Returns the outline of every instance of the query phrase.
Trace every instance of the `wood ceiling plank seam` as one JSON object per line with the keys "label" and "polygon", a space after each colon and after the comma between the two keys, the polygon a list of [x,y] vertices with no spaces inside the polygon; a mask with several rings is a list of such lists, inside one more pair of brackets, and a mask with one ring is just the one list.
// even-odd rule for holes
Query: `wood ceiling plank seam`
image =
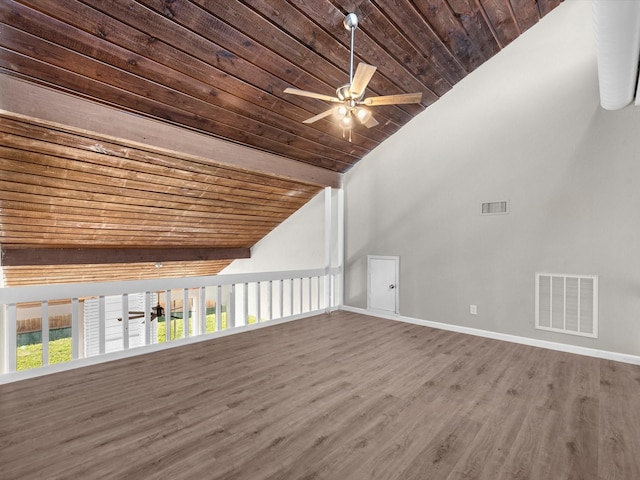
{"label": "wood ceiling plank seam", "polygon": [[92,234],[91,238],[99,238],[103,243],[118,236],[124,236],[129,242],[137,238],[145,239],[150,235],[157,237],[162,236],[181,242],[185,239],[191,240],[193,236],[197,237],[197,243],[208,241],[224,239],[225,242],[232,238],[234,242],[242,240],[258,241],[270,232],[268,228],[250,231],[230,228],[217,230],[204,228],[182,228],[178,225],[167,225],[147,226],[136,228],[131,227],[126,229],[114,225],[111,229],[109,224],[99,225],[84,224],[79,222],[70,222],[66,223],[56,222],[55,227],[48,225],[44,221],[39,224],[23,222],[19,226],[11,223],[3,225],[1,237],[15,243],[17,238],[25,236],[32,238],[41,239],[38,232],[44,232],[50,235],[60,235],[58,240],[62,240],[67,235],[78,235],[77,241],[84,235],[91,235],[87,232],[99,230],[99,234]]}
{"label": "wood ceiling plank seam", "polygon": [[280,192],[299,192],[312,198],[322,187],[300,181],[289,180],[257,172],[252,172],[223,165],[217,166],[182,156],[171,156],[150,150],[144,150],[122,143],[112,143],[97,135],[88,137],[40,126],[33,122],[18,122],[0,113],[0,132],[6,133],[35,140],[46,138],[48,142],[56,145],[88,149],[95,153],[96,148],[103,147],[108,151],[108,155],[134,159],[138,161],[151,164],[169,170],[175,167],[186,172],[206,174],[241,185],[251,185],[273,193]]}
{"label": "wood ceiling plank seam", "polygon": [[[79,19],[87,19],[88,11],[81,17],[76,10],[67,10],[63,21],[58,20],[57,24],[48,24],[42,12],[39,17],[33,10],[24,7],[20,12],[11,11],[10,20],[12,25],[25,31],[130,72],[135,73],[160,83],[171,80],[173,87],[177,89],[181,83],[189,83],[177,77],[183,75],[200,84],[201,94],[191,94],[203,100],[216,100],[234,106],[234,101],[224,98],[232,95],[248,103],[254,107],[243,106],[242,110],[236,113],[264,110],[276,118],[266,123],[285,126],[292,132],[299,130],[300,120],[306,118],[306,112],[300,108],[295,118],[295,109],[267,109],[264,105],[279,104],[283,102],[265,102],[265,95],[272,95],[263,89],[259,90],[242,79],[224,74],[212,75],[214,67],[193,56],[187,56],[183,51],[175,50],[186,57],[179,63],[168,61],[167,56],[159,57],[153,54],[153,49],[158,48],[160,41],[150,43],[140,40],[144,33],[120,22],[116,25],[107,25],[105,20],[100,21],[101,27],[94,22],[90,27],[79,23]],[[152,62],[170,69],[175,75],[160,72],[152,77],[149,74],[158,69],[149,68],[146,62]],[[92,9],[94,15],[98,15],[116,22],[112,17],[108,17],[98,10]],[[120,49],[120,52],[108,52],[107,45]],[[60,15],[60,4],[49,7]],[[306,134],[317,141],[319,137],[312,131]],[[254,95],[243,95],[247,89],[255,90]],[[198,68],[192,68],[191,62],[199,62]],[[246,87],[231,82],[234,80],[241,81]],[[376,144],[369,142],[368,150]],[[212,84],[212,78],[216,78],[216,84]],[[358,153],[354,155],[363,156],[364,152]],[[200,73],[208,69],[207,75]],[[186,89],[182,88],[182,92],[189,93]],[[95,35],[96,30],[103,34]]]}
{"label": "wood ceiling plank seam", "polygon": [[[234,208],[230,208],[226,206],[214,205],[210,208],[193,209],[177,208],[173,203],[169,206],[161,205],[147,205],[127,204],[115,202],[97,202],[91,200],[60,196],[53,196],[42,193],[42,189],[38,189],[30,185],[23,185],[19,184],[12,188],[5,182],[0,184],[2,191],[2,202],[8,201],[23,202],[24,208],[37,209],[38,204],[56,210],[73,208],[77,209],[90,208],[94,211],[110,211],[114,215],[130,215],[143,214],[166,219],[178,217],[184,217],[186,221],[202,221],[210,218],[217,221],[234,221],[243,222],[252,221],[256,222],[265,221],[272,221],[280,218],[287,213],[287,209],[276,211],[256,209],[251,210]],[[295,205],[288,209],[292,213],[297,209]]]}
{"label": "wood ceiling plank seam", "polygon": [[[413,29],[408,27],[408,23],[415,22],[421,18],[419,14],[411,3],[407,2],[403,5],[397,0],[396,5],[389,10],[385,3],[365,2],[359,2],[353,10],[364,19],[359,26],[370,38],[375,39],[379,36],[380,30],[384,31],[384,42],[380,42],[379,45],[416,77],[420,79],[437,97],[441,97],[451,89],[454,83],[466,75],[467,69],[432,29],[430,23],[423,21],[417,28],[421,35],[421,41],[415,42],[410,34]],[[331,0],[337,8],[344,13],[349,13],[340,8],[339,1]],[[397,18],[392,18],[390,12],[395,13]],[[401,13],[405,17],[398,22]],[[425,47],[430,44],[430,48]]]}
{"label": "wood ceiling plank seam", "polygon": [[[116,247],[127,245],[148,245],[152,242],[158,243],[157,240],[162,240],[161,245],[178,247],[190,245],[228,246],[236,247],[247,243],[252,244],[258,241],[261,237],[254,235],[209,234],[201,233],[196,235],[179,232],[155,232],[149,235],[142,232],[137,236],[128,231],[103,232],[84,230],[77,228],[70,228],[56,227],[45,230],[26,227],[22,230],[11,230],[0,233],[3,245],[7,245],[18,242],[14,239],[20,238],[29,239],[33,242],[53,246],[65,243],[67,239],[77,245],[85,246],[85,242],[95,242],[93,246],[103,246],[110,245]],[[10,242],[5,242],[6,237]]]}
{"label": "wood ceiling plank seam", "polygon": [[208,248],[250,248],[239,244],[227,244],[223,242],[218,242],[217,244],[209,243],[178,244],[154,243],[134,243],[128,244],[118,240],[114,243],[94,243],[89,239],[82,242],[84,243],[60,243],[58,244],[44,243],[39,244],[35,243],[27,243],[20,245],[10,245],[10,247],[17,247],[21,249],[63,248],[76,248],[80,249],[89,248],[111,248],[115,249],[120,248],[124,249],[135,248],[146,248],[150,249],[165,248],[183,248],[187,249],[192,248],[200,248],[204,245]]}
{"label": "wood ceiling plank seam", "polygon": [[[429,25],[433,33],[452,54],[468,73],[474,70],[488,59],[486,53],[483,48],[479,48],[465,28],[460,18],[456,16],[450,4],[445,0],[427,0],[423,2],[412,2],[413,6],[422,17],[423,21]],[[407,29],[407,34],[412,36],[417,43],[423,35],[421,31],[416,32],[411,29]]]}
{"label": "wood ceiling plank seam", "polygon": [[523,31],[520,27],[518,20],[518,18],[514,9],[513,4],[511,0],[503,0],[506,7],[509,13],[516,30],[517,34],[514,39],[521,35]]}
{"label": "wood ceiling plank seam", "polygon": [[536,0],[536,4],[539,11],[540,18],[544,17],[547,14],[565,0]]}
{"label": "wood ceiling plank seam", "polygon": [[519,30],[521,33],[527,30],[538,22],[541,17],[538,8],[536,0],[510,0],[510,5],[515,17]]}
{"label": "wood ceiling plank seam", "polygon": [[[34,191],[28,186],[18,186],[11,188],[9,184],[0,180],[0,191],[4,200],[9,199],[25,203],[29,202],[34,203],[38,202],[46,206],[50,205],[61,208],[70,207],[81,208],[94,205],[104,209],[113,206],[113,211],[117,212],[126,207],[131,212],[135,212],[145,215],[180,215],[185,217],[200,218],[204,215],[216,219],[224,220],[229,218],[242,219],[272,218],[278,221],[285,220],[280,215],[276,215],[269,212],[240,212],[236,209],[223,208],[215,206],[208,210],[189,210],[179,209],[170,206],[122,204],[117,202],[90,202],[83,199],[76,199],[63,196],[54,198]],[[51,205],[54,199],[56,204]]]}
{"label": "wood ceiling plank seam", "polygon": [[102,239],[112,238],[116,236],[123,236],[131,240],[139,237],[144,238],[149,235],[170,237],[177,240],[190,237],[197,234],[199,240],[226,238],[230,235],[234,236],[234,240],[243,239],[260,239],[272,231],[268,229],[257,229],[251,230],[237,228],[201,228],[197,227],[187,228],[178,225],[162,225],[146,226],[142,228],[131,225],[115,225],[95,223],[69,222],[62,222],[58,220],[53,224],[45,222],[22,221],[19,225],[9,222],[3,225],[3,236],[10,239],[20,234],[28,234],[41,232],[45,230],[50,235],[58,234],[62,235],[78,233],[79,236],[86,235],[85,231],[100,230],[98,237]]}
{"label": "wood ceiling plank seam", "polygon": [[239,236],[249,236],[264,235],[276,226],[275,222],[261,226],[235,225],[222,225],[218,223],[200,224],[191,224],[187,225],[174,222],[149,221],[144,224],[137,225],[131,222],[120,223],[105,221],[99,218],[62,219],[58,217],[50,218],[35,218],[31,216],[2,216],[3,224],[1,230],[5,232],[30,231],[43,227],[48,230],[59,228],[86,230],[102,229],[106,232],[123,231],[155,231],[183,233],[200,233],[208,235],[219,235],[233,233]]}
{"label": "wood ceiling plank seam", "polygon": [[107,64],[17,29],[10,26],[5,26],[9,31],[2,42],[4,47],[20,54],[29,56],[35,54],[37,58],[47,58],[46,64],[65,69],[72,73],[133,94],[145,99],[195,115],[199,118],[214,119],[217,126],[223,125],[255,135],[259,135],[261,139],[284,144],[293,150],[302,152],[313,151],[315,155],[330,159],[338,163],[351,165],[356,159],[350,159],[342,152],[329,148],[266,123],[254,119],[248,116],[239,115],[220,106],[167,87],[152,80]]}
{"label": "wood ceiling plank seam", "polygon": [[[26,265],[24,266],[7,266],[6,268],[14,270],[21,269],[25,271],[29,271],[36,273],[39,271],[54,271],[60,267],[53,265],[41,265],[36,268],[32,266]],[[179,266],[192,264],[192,262],[180,261],[164,261],[162,268],[169,268],[173,266]],[[115,265],[133,270],[138,266],[144,266],[137,263],[131,263],[123,262],[121,263],[115,263],[110,265]],[[223,263],[227,264],[228,260],[202,260],[202,263],[212,265]],[[105,264],[90,264],[98,270],[109,271]],[[79,270],[81,264],[75,264],[71,263],[68,268],[71,270]],[[139,262],[142,263],[156,263],[154,262]],[[156,269],[155,265],[152,266]]]}
{"label": "wood ceiling plank seam", "polygon": [[[149,181],[159,180],[153,177],[169,176],[177,182],[194,182],[194,184],[210,184],[214,182],[229,191],[239,192],[243,191],[254,192],[258,195],[275,195],[279,196],[286,195],[294,197],[310,199],[314,196],[317,188],[312,191],[276,189],[261,185],[257,182],[252,183],[233,181],[213,175],[188,172],[181,174],[182,170],[165,166],[159,167],[149,162],[141,162],[129,155],[125,157],[119,157],[101,152],[90,151],[64,146],[59,146],[48,140],[46,142],[28,138],[27,143],[17,140],[17,135],[0,132],[0,141],[9,148],[52,157],[59,157],[74,160],[69,164],[74,166],[74,162],[88,165],[81,170],[91,170],[91,166],[107,167],[118,172],[127,171],[151,176]],[[132,168],[138,164],[140,168]],[[249,184],[254,188],[246,188]],[[127,162],[128,166],[122,163]],[[226,185],[227,181],[231,185]],[[196,180],[192,180],[195,176]]]}
{"label": "wood ceiling plank seam", "polygon": [[53,235],[44,235],[36,239],[25,237],[26,241],[2,244],[8,248],[17,247],[21,249],[56,248],[77,248],[81,249],[92,248],[109,248],[118,249],[141,248],[172,248],[179,249],[200,248],[204,245],[208,248],[250,248],[245,245],[253,245],[260,239],[256,237],[249,237],[231,241],[229,237],[199,237],[198,241],[190,241],[181,239],[177,242],[171,242],[169,238],[158,235],[152,235],[136,237],[129,239],[126,235],[118,236],[114,235],[104,238],[80,234],[77,238],[70,234],[64,235],[52,242]]}
{"label": "wood ceiling plank seam", "polygon": [[[136,229],[130,223],[117,225],[95,220],[91,223],[82,220],[74,221],[64,221],[57,219],[52,219],[49,223],[46,218],[37,223],[23,217],[3,219],[5,222],[0,230],[4,233],[7,238],[15,242],[19,232],[27,232],[29,227],[53,227],[85,229],[96,229],[105,227],[104,230],[109,232],[117,230],[128,232]],[[219,235],[238,234],[238,238],[261,238],[279,225],[275,222],[259,227],[254,227],[239,225],[235,225],[224,228],[215,228],[215,225],[204,225],[192,224],[184,227],[178,223],[160,222],[155,224],[149,224],[139,225],[138,230],[152,231],[161,230],[172,230],[178,228],[182,232],[196,232],[205,235]]]}
{"label": "wood ceiling plank seam", "polygon": [[[67,175],[59,175],[55,173],[69,173],[69,170],[57,169],[41,165],[37,175],[33,175],[33,169],[29,167],[25,156],[25,162],[4,160],[0,155],[0,171],[4,173],[4,179],[18,183],[53,189],[57,193],[61,191],[74,191],[83,193],[109,195],[116,198],[120,198],[124,203],[127,198],[132,201],[142,198],[166,202],[170,201],[175,204],[197,205],[205,207],[215,203],[243,208],[253,208],[257,205],[261,208],[272,211],[289,211],[288,205],[300,205],[291,198],[289,203],[283,202],[282,197],[276,201],[269,201],[263,197],[260,202],[252,201],[244,201],[228,195],[218,194],[200,195],[185,191],[176,191],[171,187],[165,187],[164,191],[150,189],[153,185],[146,189],[140,188],[134,183],[125,181],[118,185],[104,183],[104,179],[98,175],[94,175],[95,179],[87,177],[79,178],[71,174]],[[4,147],[0,147],[1,152]]]}
{"label": "wood ceiling plank seam", "polygon": [[460,23],[470,39],[479,46],[478,48],[484,55],[487,60],[492,57],[502,49],[494,32],[483,10],[476,0],[447,0],[448,6]]}
{"label": "wood ceiling plank seam", "polygon": [[2,226],[1,230],[5,232],[16,231],[20,227],[45,227],[81,229],[87,230],[100,229],[107,231],[120,231],[124,232],[145,230],[145,232],[168,231],[187,234],[192,233],[212,234],[217,235],[249,232],[253,235],[263,236],[271,230],[267,227],[249,227],[238,225],[226,226],[218,224],[202,225],[197,224],[187,225],[178,222],[172,223],[162,222],[140,224],[106,222],[99,219],[62,219],[58,217],[54,218],[35,218],[31,216],[9,216],[1,214]]}
{"label": "wood ceiling plank seam", "polygon": [[[142,262],[133,264],[121,263],[109,264],[109,269],[100,264],[90,264],[93,270],[95,269],[99,275],[111,271],[114,267],[129,270],[134,273],[138,268],[156,269],[155,262]],[[18,270],[32,274],[44,273],[46,274],[55,273],[59,268],[58,266],[47,268],[47,266],[39,266],[40,268],[33,268],[18,266],[6,266],[7,269],[14,272]],[[178,262],[162,261],[162,270],[165,270],[186,265],[189,265],[195,262]],[[84,266],[80,264],[69,264],[66,266],[70,271],[70,276],[75,276],[79,270],[86,274]],[[228,264],[228,260],[222,261],[217,261],[203,260],[202,263],[205,263],[204,268],[209,268],[220,263]]]}
{"label": "wood ceiling plank seam", "polygon": [[[224,69],[224,65],[240,59],[244,60],[263,69],[282,82],[286,82],[286,86],[293,85],[292,79],[298,79],[297,85],[305,89],[317,91],[333,91],[337,80],[326,79],[327,70],[321,70],[318,76],[309,77],[298,65],[283,58],[272,56],[265,58],[264,52],[256,52],[256,45],[244,34],[223,24],[215,23],[218,19],[213,13],[207,22],[198,20],[203,16],[198,11],[194,11],[195,6],[185,2],[173,6],[183,9],[178,16],[174,11],[168,19],[161,3],[150,0],[141,2],[148,8],[155,11],[159,15],[158,22],[167,21],[178,24],[196,36],[217,45],[222,41],[220,35],[224,35],[225,46],[215,57],[217,65]],[[307,105],[310,111],[314,111],[313,102],[309,100],[297,99],[287,99],[291,103],[300,102],[299,105]],[[193,49],[192,42],[183,48],[186,52]],[[311,61],[310,65],[317,71],[317,66]],[[273,93],[274,88],[266,87],[267,91]],[[226,4],[217,3],[216,8]],[[406,123],[406,119],[399,122],[401,124]]]}
{"label": "wood ceiling plank seam", "polygon": [[[39,265],[37,269],[36,266],[29,264],[23,265],[7,265],[8,268],[31,270],[35,272],[40,269],[54,271],[58,267],[52,264],[48,265]],[[220,248],[203,246],[204,247],[190,247],[186,250],[193,250],[192,253],[197,254],[197,250],[203,250],[203,254],[217,255],[216,250]],[[189,265],[194,263],[190,260],[173,260],[167,258],[163,265],[168,267],[180,265]],[[123,262],[114,262],[111,264],[134,269],[136,264],[151,264],[155,261],[137,262],[121,261]],[[214,264],[225,263],[231,259],[227,257],[221,258],[206,258],[201,260],[203,264],[216,265]],[[46,254],[49,251],[58,250],[58,248],[27,247],[23,249],[18,247],[19,250],[31,250],[37,253],[41,251]],[[59,247],[61,251],[68,250],[80,250],[89,251],[94,250],[98,251],[102,250],[111,249],[109,247],[103,248],[102,247],[82,249],[77,249],[77,247]],[[166,249],[153,247],[144,250],[151,252],[155,252],[162,253],[167,252],[171,255],[173,250],[178,250],[173,248]],[[92,264],[99,270],[108,270],[107,263],[100,262]],[[123,256],[134,254],[126,252],[128,250],[132,252],[141,250],[145,247],[132,247],[124,250]],[[229,253],[247,253],[245,252],[233,252],[232,250],[244,249],[244,247],[232,247],[227,254],[223,250],[220,255],[226,255]],[[70,263],[69,267],[71,270],[80,268],[81,263]]]}
{"label": "wood ceiling plank seam", "polygon": [[[10,204],[7,208],[5,201],[0,199],[0,218],[20,220],[27,218],[45,218],[49,220],[54,218],[69,221],[88,221],[110,223],[122,223],[122,224],[143,226],[159,224],[178,224],[182,221],[185,226],[200,225],[206,220],[210,220],[210,216],[191,218],[178,215],[166,216],[168,215],[156,216],[135,214],[127,215],[120,215],[116,212],[111,212],[92,209],[83,213],[74,213],[67,208],[52,211],[35,209],[31,207],[38,204],[30,204],[20,208],[13,208]],[[233,227],[246,230],[273,228],[277,225],[273,220],[269,221],[253,219],[225,219],[223,224],[227,227]]]}
{"label": "wood ceiling plank seam", "polygon": [[5,187],[0,191],[4,190],[2,194],[4,198],[21,199],[33,198],[32,202],[41,202],[46,205],[53,205],[60,208],[64,208],[70,205],[74,207],[82,206],[102,208],[100,203],[105,204],[107,208],[111,205],[115,207],[112,212],[117,213],[124,207],[134,214],[161,216],[181,216],[200,219],[204,215],[218,221],[224,221],[231,218],[240,221],[248,220],[267,219],[282,220],[286,212],[263,211],[259,209],[248,210],[215,205],[210,208],[191,209],[179,209],[174,206],[129,204],[109,202],[98,202],[82,198],[76,198],[60,196],[56,197],[36,192],[32,186],[18,185],[11,190]]}
{"label": "wood ceiling plank seam", "polygon": [[[87,274],[88,267],[91,266],[91,270],[97,268],[92,264],[82,266],[78,266],[70,272],[63,276],[59,274],[54,270],[49,270],[45,271],[45,275],[55,275],[59,278],[72,278],[77,276],[78,274],[89,275],[93,278],[102,276],[106,274],[112,274],[114,269],[124,271],[128,271],[134,274],[138,274],[137,270],[141,268],[148,270],[148,273],[154,273],[159,277],[162,273],[166,274],[168,270],[179,268],[185,268],[182,264],[171,266],[169,262],[162,262],[161,270],[156,272],[157,267],[153,264],[147,265],[143,264],[152,262],[146,262],[129,265],[125,264],[110,264],[110,269],[98,269],[96,273]],[[195,272],[210,270],[215,265],[207,265],[200,267],[190,267]],[[37,275],[39,271],[32,271],[26,270],[32,275]],[[65,268],[75,266],[73,264],[65,266]],[[224,266],[229,265],[226,261]],[[6,267],[14,269],[17,267]],[[61,270],[58,266],[56,270]]]}
{"label": "wood ceiling plank seam", "polygon": [[227,237],[218,241],[205,239],[200,242],[187,242],[183,241],[179,243],[166,242],[167,239],[155,236],[149,236],[141,238],[142,241],[129,241],[125,238],[114,238],[109,241],[103,241],[89,237],[78,240],[70,236],[69,241],[66,242],[62,239],[56,243],[52,242],[50,238],[43,238],[36,241],[27,238],[26,242],[11,244],[5,244],[7,247],[32,248],[125,248],[197,248],[205,246],[208,248],[248,248],[247,244],[255,243],[256,238],[248,239],[246,243],[241,241],[233,242],[229,242]]}
{"label": "wood ceiling plank seam", "polygon": [[[186,226],[195,225],[201,225],[204,220],[210,221],[217,220],[223,221],[225,225],[237,227],[243,229],[262,229],[273,228],[278,225],[273,220],[269,221],[262,219],[249,219],[227,218],[223,215],[191,218],[181,215],[170,215],[162,214],[150,215],[130,214],[125,211],[111,212],[87,207],[83,213],[78,213],[66,206],[62,212],[55,208],[43,209],[34,208],[37,204],[25,204],[15,208],[15,202],[7,202],[0,198],[0,218],[16,218],[16,222],[21,218],[32,217],[36,218],[59,219],[82,221],[87,218],[100,219],[101,222],[112,223],[118,222],[143,226],[159,223],[164,224],[171,224],[183,222]],[[54,205],[46,205],[50,207],[57,207]]]}
{"label": "wood ceiling plank seam", "polygon": [[519,34],[519,32],[516,21],[512,13],[509,0],[477,0],[481,6],[482,10],[495,34],[499,40],[499,45],[503,48],[512,42]]}
{"label": "wood ceiling plank seam", "polygon": [[[419,91],[423,93],[422,108],[427,107],[437,100],[439,96],[420,80],[412,75],[403,64],[391,56],[370,36],[360,27],[355,34],[356,47],[354,53],[354,64],[356,59],[377,67],[376,75],[372,78],[371,84],[375,85],[378,79],[386,78],[391,82],[392,86],[382,89],[372,87],[372,90],[386,95]],[[341,26],[345,15],[333,5],[326,4],[332,8],[331,14],[321,13],[317,10],[322,7],[321,2],[306,2],[302,0],[294,0],[290,2],[312,19],[324,30],[331,33],[334,39],[349,52],[350,48],[350,34]],[[411,113],[413,105],[398,105],[397,107]]]}
{"label": "wood ceiling plank seam", "polygon": [[170,247],[179,248],[196,247],[204,245],[212,247],[229,247],[239,248],[248,245],[253,245],[264,236],[252,235],[245,235],[239,236],[227,233],[217,235],[198,233],[183,234],[179,232],[175,234],[152,232],[135,235],[130,232],[123,231],[92,233],[78,228],[65,230],[59,229],[37,232],[28,230],[3,232],[0,237],[4,246],[11,246],[28,244],[43,247],[53,247],[67,245],[72,245],[83,248],[88,247],[104,247],[121,248],[134,246],[139,247]]}
{"label": "wood ceiling plank seam", "polygon": [[42,247],[54,247],[68,244],[83,247],[103,247],[110,246],[114,248],[135,246],[146,247],[153,245],[179,248],[183,248],[206,245],[212,247],[241,247],[254,244],[263,237],[256,234],[238,236],[227,233],[216,234],[204,233],[177,234],[173,235],[166,233],[149,232],[136,235],[126,231],[117,231],[105,233],[94,233],[78,228],[47,230],[43,232],[28,230],[17,230],[0,233],[2,244],[7,247],[23,245],[38,245]]}
{"label": "wood ceiling plank seam", "polygon": [[[252,1],[244,2],[255,12],[285,35],[292,38],[295,43],[295,47],[282,47],[278,53],[284,57],[296,59],[297,64],[311,75],[318,77],[317,67],[323,68],[314,61],[311,62],[313,70],[304,66],[311,60],[307,57],[316,55],[333,65],[342,65],[338,69],[342,74],[338,77],[328,81],[332,81],[333,88],[348,83],[348,69],[349,49],[338,43],[341,48],[332,48],[324,46],[335,42],[335,37],[305,16],[299,9],[293,7],[290,3],[279,0],[270,2]],[[368,89],[372,92],[387,92],[394,88],[393,83],[388,79],[382,77],[372,79]],[[274,49],[270,35],[259,36],[255,35],[254,39],[266,48]],[[382,126],[389,120],[382,111],[379,115]],[[240,5],[226,3],[225,8],[248,8]],[[243,24],[235,24],[239,29],[246,30],[246,19]],[[392,111],[401,111],[405,113],[400,106],[394,106]],[[228,15],[222,18],[230,23],[233,19]],[[240,11],[234,18],[244,20]],[[268,15],[275,9],[279,14]],[[220,10],[216,8],[216,14],[220,15]],[[305,55],[301,55],[299,51],[305,51]],[[308,89],[308,87],[297,85],[301,88]]]}
{"label": "wood ceiling plank seam", "polygon": [[[60,88],[61,84],[71,86],[83,85],[83,91],[74,92],[92,100],[132,112],[175,125],[212,135],[243,145],[278,154],[302,162],[339,172],[352,165],[340,161],[319,156],[315,153],[305,152],[290,146],[226,124],[214,122],[207,118],[165,104],[161,104],[149,98],[142,97],[118,88],[83,77],[61,68],[50,65],[43,69],[43,63],[36,59],[0,47],[0,67],[7,69],[13,74],[17,73],[31,79],[39,79],[54,88]],[[70,88],[62,86],[65,91]]]}
{"label": "wood ceiling plank seam", "polygon": [[[56,270],[60,270],[59,266],[54,269],[46,269],[43,273],[43,269],[25,269],[20,271],[32,275],[36,275],[44,273],[46,275],[56,274],[57,278],[72,277],[76,277],[81,271],[83,275],[87,275],[86,270],[90,265],[92,270],[97,269],[97,272],[92,272],[91,276],[96,277],[111,273],[114,268],[133,273],[136,273],[139,268],[147,269],[154,273],[157,268],[152,262],[142,262],[134,264],[109,264],[110,269],[100,269],[98,264],[85,264],[87,265],[71,264],[65,265],[65,269],[70,269],[69,273],[63,276],[57,274]],[[157,272],[157,274],[161,273],[176,267],[180,268],[184,267],[182,261],[177,265],[171,265],[172,262],[168,262],[162,261],[161,272]],[[194,268],[194,271],[201,271],[210,269],[218,264],[204,266],[199,268]],[[11,272],[15,272],[22,267],[12,267],[6,267]],[[224,261],[225,266],[228,265],[228,261]],[[152,265],[143,265],[147,263]]]}
{"label": "wood ceiling plank seam", "polygon": [[172,242],[160,236],[150,235],[129,240],[126,236],[119,237],[111,236],[105,239],[88,236],[81,236],[77,238],[72,235],[67,235],[57,239],[45,235],[36,238],[27,236],[19,238],[19,241],[3,243],[5,247],[30,248],[121,248],[197,248],[205,246],[209,248],[250,248],[246,245],[253,245],[257,240],[254,236],[244,240],[240,239],[231,241],[228,236],[221,238],[203,238],[198,241],[190,241],[181,239],[177,242]]}
{"label": "wood ceiling plank seam", "polygon": [[[14,180],[8,181],[0,180],[0,190],[24,193],[28,195],[41,195],[50,203],[54,201],[58,203],[71,199],[80,202],[93,203],[114,203],[128,207],[159,208],[170,208],[175,209],[175,203],[170,201],[161,201],[157,199],[137,198],[119,198],[114,195],[109,195],[92,192],[80,192],[68,189],[61,190],[56,197],[42,193],[43,188],[29,183],[21,183]],[[279,209],[271,206],[253,205],[248,205],[244,208],[232,207],[193,203],[185,205],[185,211],[195,211],[203,213],[210,213],[220,212],[237,214],[241,212],[247,215],[255,215],[280,218],[291,214],[296,210],[283,208]]]}
{"label": "wood ceiling plank seam", "polygon": [[[180,194],[184,196],[210,198],[210,195],[233,195],[243,199],[248,199],[252,198],[279,202],[285,204],[301,198],[309,200],[311,196],[273,194],[265,192],[255,192],[251,190],[224,186],[215,178],[192,180],[181,179],[173,177],[173,172],[166,172],[167,177],[159,174],[148,174],[139,170],[121,169],[106,165],[98,161],[94,162],[87,161],[91,155],[78,156],[68,149],[64,151],[53,151],[49,144],[48,148],[26,150],[24,146],[7,139],[4,134],[0,133],[0,141],[5,141],[8,147],[0,146],[0,159],[13,161],[17,170],[8,168],[13,171],[31,172],[33,167],[28,165],[52,169],[57,169],[51,171],[71,172],[63,178],[79,180],[102,185],[106,183],[114,187],[118,187],[169,194]],[[43,146],[47,147],[48,143],[40,142]],[[51,177],[62,178],[62,174]],[[102,161],[102,154],[96,154]]]}

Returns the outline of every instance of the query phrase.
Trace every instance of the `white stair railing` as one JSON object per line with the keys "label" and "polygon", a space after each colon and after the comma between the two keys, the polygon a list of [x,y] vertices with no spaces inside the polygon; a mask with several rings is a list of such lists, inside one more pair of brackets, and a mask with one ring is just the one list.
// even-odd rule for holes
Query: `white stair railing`
{"label": "white stair railing", "polygon": [[[43,367],[53,363],[67,362],[69,369],[89,357],[99,361],[101,356],[112,358],[146,352],[145,348],[162,343],[166,346],[177,341],[189,341],[190,337],[210,336],[226,330],[246,330],[251,324],[309,316],[336,308],[335,299],[340,298],[335,290],[340,268],[246,274],[79,284],[69,284],[0,288],[0,373],[9,374],[27,368],[17,360],[22,347],[18,347],[18,325],[27,310],[40,319],[41,357],[36,363]],[[57,313],[63,309],[70,318],[71,346],[65,358],[54,358],[50,347],[52,326],[49,320],[55,306]],[[164,317],[153,317],[155,302],[164,309]],[[165,335],[159,335],[159,321],[164,318]]]}

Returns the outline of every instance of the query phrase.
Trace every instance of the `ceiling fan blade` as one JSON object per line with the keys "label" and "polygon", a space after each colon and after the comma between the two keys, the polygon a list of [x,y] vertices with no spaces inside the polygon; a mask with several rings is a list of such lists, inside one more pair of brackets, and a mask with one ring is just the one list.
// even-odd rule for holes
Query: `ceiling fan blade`
{"label": "ceiling fan blade", "polygon": [[284,90],[284,93],[313,98],[322,100],[330,102],[341,102],[341,100],[336,97],[334,97],[327,95],[301,90],[294,88],[289,87]]}
{"label": "ceiling fan blade", "polygon": [[405,104],[419,103],[422,98],[422,93],[413,93],[409,94],[404,94],[381,96],[375,97],[371,97],[364,99],[361,103],[365,105],[372,106],[386,105]]}
{"label": "ceiling fan blade", "polygon": [[374,127],[380,123],[372,116],[370,116],[368,120],[364,122],[363,123],[364,126],[368,128],[370,128]]}
{"label": "ceiling fan blade", "polygon": [[313,123],[332,114],[334,111],[333,107],[330,109],[325,111],[308,119],[303,121],[303,123],[308,124]]}
{"label": "ceiling fan blade", "polygon": [[352,84],[350,88],[350,92],[355,99],[359,98],[363,94],[377,67],[370,65],[362,62],[358,64],[353,80]]}

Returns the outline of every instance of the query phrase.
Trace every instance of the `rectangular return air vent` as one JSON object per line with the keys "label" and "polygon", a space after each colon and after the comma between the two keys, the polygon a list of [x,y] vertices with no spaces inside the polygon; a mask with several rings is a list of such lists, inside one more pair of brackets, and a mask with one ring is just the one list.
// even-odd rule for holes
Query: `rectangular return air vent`
{"label": "rectangular return air vent", "polygon": [[597,338],[598,334],[598,276],[581,276],[557,274],[536,273],[536,297],[535,328],[575,335]]}
{"label": "rectangular return air vent", "polygon": [[481,215],[487,215],[504,214],[508,213],[508,205],[507,201],[501,201],[497,202],[492,202],[482,203],[481,208]]}

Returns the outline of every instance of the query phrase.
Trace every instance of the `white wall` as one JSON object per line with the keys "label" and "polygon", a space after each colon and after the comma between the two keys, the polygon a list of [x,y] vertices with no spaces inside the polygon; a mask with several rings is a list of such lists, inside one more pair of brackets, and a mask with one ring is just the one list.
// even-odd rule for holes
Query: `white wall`
{"label": "white wall", "polygon": [[[401,256],[400,313],[404,316],[625,353],[640,355],[640,108],[630,107],[614,113],[600,109],[590,0],[567,0],[508,47],[453,88],[450,92],[361,161],[345,176],[346,226],[346,280],[345,305],[366,308],[366,255],[372,254]],[[600,339],[588,339],[534,330],[534,272],[600,275]],[[509,215],[479,216],[480,202],[509,200]],[[469,304],[478,304],[478,316],[469,316]]]}
{"label": "white wall", "polygon": [[[267,235],[251,249],[251,258],[235,260],[219,274],[231,274],[325,268],[325,191],[322,191]],[[331,194],[332,202],[331,218],[332,222],[332,265],[337,265],[337,224],[338,214],[337,190],[333,189]]]}

